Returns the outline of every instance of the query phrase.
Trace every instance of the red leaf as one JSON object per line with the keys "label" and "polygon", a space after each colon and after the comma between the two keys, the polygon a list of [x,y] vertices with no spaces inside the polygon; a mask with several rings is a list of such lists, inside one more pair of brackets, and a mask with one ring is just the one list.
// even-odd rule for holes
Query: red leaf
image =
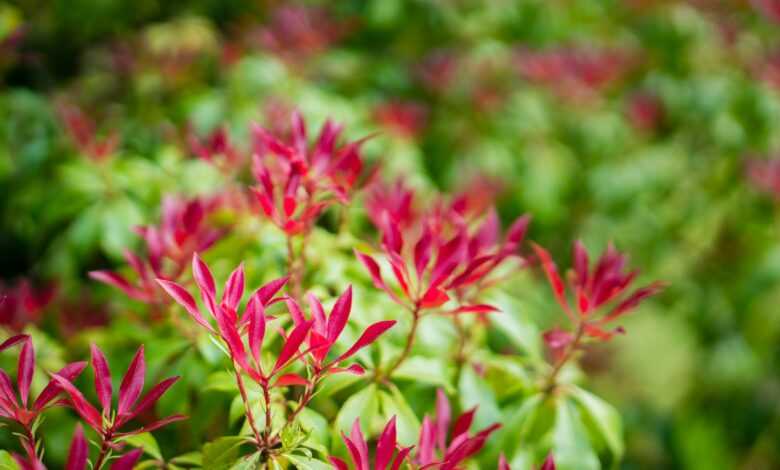
{"label": "red leaf", "polygon": [[0,346],[0,352],[28,339],[30,335],[24,334],[20,334],[11,337],[4,341]]}
{"label": "red leaf", "polygon": [[192,265],[193,275],[195,280],[199,287],[204,298],[204,302],[206,301],[205,296],[211,299],[212,303],[216,296],[216,289],[213,277],[207,265],[200,258],[197,253],[193,253]]}
{"label": "red leaf", "polygon": [[294,325],[298,325],[306,321],[303,313],[296,300],[291,297],[285,297],[285,302],[287,306],[293,321]]}
{"label": "red leaf", "polygon": [[367,268],[371,277],[375,287],[386,290],[385,284],[382,278],[380,267],[372,257],[356,250],[354,250],[355,254],[358,258],[361,263]]}
{"label": "red leaf", "polygon": [[511,470],[511,467],[510,467],[504,454],[502,452],[499,457],[498,470]]}
{"label": "red leaf", "polygon": [[258,289],[254,295],[258,297],[259,300],[261,300],[263,305],[266,306],[272,298],[289,280],[289,276],[285,276],[271,281]]}
{"label": "red leaf", "polygon": [[453,427],[451,440],[454,440],[463,433],[467,433],[473,421],[476,410],[476,406],[462,414],[457,418]]}
{"label": "red leaf", "polygon": [[17,378],[18,388],[21,400],[23,406],[26,406],[34,373],[35,365],[35,354],[31,337],[27,337],[25,342],[23,343],[18,360],[18,369]]}
{"label": "red leaf", "polygon": [[181,286],[173,282],[161,279],[157,279],[158,284],[178,303],[185,308],[185,309],[196,322],[210,331],[214,332],[213,328],[202,315],[193,297]]}
{"label": "red leaf", "polygon": [[394,415],[385,427],[377,442],[375,456],[375,464],[374,468],[377,470],[385,470],[392,458],[396,445],[396,419]]}
{"label": "red leaf", "polygon": [[86,470],[89,456],[89,451],[88,444],[81,425],[77,424],[72,441],[70,446],[68,458],[66,465],[65,470]]}
{"label": "red leaf", "polygon": [[245,278],[243,261],[231,274],[226,282],[225,289],[222,298],[222,303],[227,306],[233,311],[237,310],[239,304],[243,295]]}
{"label": "red leaf", "polygon": [[281,375],[276,381],[274,386],[291,386],[295,385],[300,386],[306,386],[309,382],[304,378],[297,374],[291,374],[293,373]]}
{"label": "red leaf", "polygon": [[122,422],[126,422],[134,418],[153,406],[168,389],[179,380],[180,377],[174,376],[175,377],[170,377],[157,384],[148,391],[141,400],[138,405],[127,417],[122,420]]}
{"label": "red leaf", "polygon": [[261,364],[260,353],[264,339],[266,328],[266,319],[264,309],[260,302],[253,302],[248,306],[249,316],[249,327],[248,342],[251,354],[258,368],[259,368]]}
{"label": "red leaf", "polygon": [[451,410],[450,405],[445,393],[442,389],[437,389],[437,396],[435,406],[436,411],[435,432],[437,442],[440,449],[446,449],[447,436],[451,419]]}
{"label": "red leaf", "polygon": [[409,454],[413,447],[414,446],[410,446],[402,449],[399,451],[391,467],[391,470],[398,470],[403,462]]}
{"label": "red leaf", "polygon": [[127,414],[140,395],[144,385],[145,368],[144,351],[144,347],[142,344],[137,351],[121,382],[119,392],[118,406],[117,411],[119,415],[123,415]]}
{"label": "red leaf", "polygon": [[429,226],[426,223],[421,236],[414,248],[414,258],[415,266],[418,278],[422,278],[422,273],[430,262],[432,245],[433,240],[431,231]]}
{"label": "red leaf", "polygon": [[420,304],[422,308],[435,308],[441,306],[449,300],[449,296],[444,291],[434,287],[428,289],[421,300]]}
{"label": "red leaf", "polygon": [[285,366],[288,361],[297,353],[300,346],[308,333],[311,326],[311,322],[307,321],[295,327],[287,339],[280,353],[274,366],[272,374],[276,373],[280,369]]}
{"label": "red leaf", "polygon": [[230,351],[231,358],[247,371],[250,369],[246,361],[246,351],[242,340],[237,329],[235,322],[231,321],[227,313],[222,309],[217,309],[217,324],[222,338],[227,344]]}
{"label": "red leaf", "polygon": [[107,415],[111,408],[112,394],[112,387],[110,369],[103,353],[94,343],[90,345],[92,361],[92,366],[94,373],[96,393],[102,406],[103,412]]}
{"label": "red leaf", "polygon": [[129,283],[123,276],[109,271],[104,270],[102,271],[93,271],[89,272],[89,276],[93,279],[115,287],[123,291],[130,298],[141,301],[149,301],[149,296],[148,295]]}
{"label": "red leaf", "polygon": [[584,246],[580,240],[578,240],[574,243],[573,252],[573,258],[574,270],[576,274],[576,283],[580,288],[585,289],[588,283],[588,277],[589,263],[588,254]]}
{"label": "red leaf", "polygon": [[307,298],[313,322],[313,329],[322,335],[327,335],[327,321],[322,304],[312,293],[308,293]]}
{"label": "red leaf", "polygon": [[475,305],[463,306],[451,311],[455,314],[466,313],[485,313],[500,312],[499,308],[486,304],[479,304]]}
{"label": "red leaf", "polygon": [[[52,379],[37,397],[33,405],[33,410],[37,411],[41,410],[51,402],[62,390],[55,380]],[[83,370],[87,364],[84,360],[66,365],[56,374],[72,382]]]}
{"label": "red leaf", "polygon": [[556,467],[552,454],[548,454],[548,455],[545,460],[542,464],[540,468],[540,470],[556,470]]}
{"label": "red leaf", "polygon": [[155,421],[150,424],[146,425],[141,428],[129,432],[117,434],[117,437],[121,437],[131,435],[135,435],[143,433],[151,432],[162,427],[172,423],[187,419],[187,417],[183,415],[174,415]]}
{"label": "red leaf", "polygon": [[388,329],[395,325],[396,321],[394,320],[388,320],[375,323],[369,326],[355,343],[344,353],[335,360],[334,364],[342,361],[350,357],[362,348],[371,344]]}
{"label": "red leaf", "polygon": [[335,468],[337,470],[349,470],[349,468],[347,464],[342,460],[336,457],[329,457],[331,463]]}
{"label": "red leaf", "polygon": [[85,399],[83,395],[71,382],[64,378],[54,374],[52,377],[66,393],[69,397],[71,402],[78,413],[94,430],[102,430],[102,419],[100,413]]}
{"label": "red leaf", "polygon": [[119,458],[111,465],[111,470],[132,470],[137,462],[143,454],[143,449],[138,448],[131,451]]}
{"label": "red leaf", "polygon": [[331,342],[335,342],[343,330],[347,322],[350,315],[352,304],[352,287],[350,284],[345,291],[337,300],[331,311],[328,320],[327,337]]}
{"label": "red leaf", "polygon": [[356,375],[362,375],[366,372],[364,368],[358,364],[353,364],[345,368],[337,367],[329,368],[329,372],[334,374],[336,373],[340,373],[344,372],[349,373]]}
{"label": "red leaf", "polygon": [[533,247],[542,264],[543,269],[553,290],[555,298],[566,314],[573,320],[574,319],[565,296],[565,287],[559,275],[555,264],[546,250],[537,244],[532,244]]}

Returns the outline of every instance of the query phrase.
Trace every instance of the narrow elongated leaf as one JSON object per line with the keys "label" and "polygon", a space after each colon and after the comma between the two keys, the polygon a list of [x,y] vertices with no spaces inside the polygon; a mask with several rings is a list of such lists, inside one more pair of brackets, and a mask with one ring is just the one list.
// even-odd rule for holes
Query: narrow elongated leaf
{"label": "narrow elongated leaf", "polygon": [[143,390],[145,375],[144,347],[142,344],[137,351],[120,384],[118,404],[118,414],[123,415],[127,414],[135,403]]}
{"label": "narrow elongated leaf", "polygon": [[200,258],[197,253],[193,254],[192,267],[194,278],[204,296],[208,296],[212,300],[216,298],[216,291],[215,282],[211,273],[207,265]]}
{"label": "narrow elongated leaf", "polygon": [[189,292],[179,285],[173,282],[161,279],[157,279],[158,284],[178,303],[184,308],[197,323],[203,326],[208,330],[213,332],[213,328],[202,315],[194,299]]}
{"label": "narrow elongated leaf", "polygon": [[32,340],[28,337],[22,346],[18,361],[18,368],[17,381],[20,398],[23,406],[27,405],[31,383],[33,378],[35,366],[35,355]]}
{"label": "narrow elongated leaf", "polygon": [[366,329],[355,343],[345,352],[334,361],[334,363],[340,362],[350,357],[360,350],[376,341],[378,337],[396,324],[396,320],[388,320],[375,323],[371,325]]}
{"label": "narrow elongated leaf", "polygon": [[116,460],[111,466],[111,470],[133,470],[135,465],[143,454],[143,449],[134,449]]}
{"label": "narrow elongated leaf", "polygon": [[95,377],[95,390],[102,407],[104,414],[110,411],[113,391],[112,390],[111,376],[109,366],[103,353],[94,343],[90,345],[92,361],[92,366]]}
{"label": "narrow elongated leaf", "polygon": [[88,443],[85,437],[81,424],[77,424],[70,447],[68,457],[66,464],[65,470],[86,470],[88,461],[89,453]]}
{"label": "narrow elongated leaf", "polygon": [[287,364],[288,361],[297,353],[299,348],[309,331],[311,326],[311,322],[307,321],[295,327],[288,337],[278,357],[273,369],[273,373],[275,373]]}
{"label": "narrow elongated leaf", "polygon": [[102,428],[102,422],[100,413],[87,401],[83,395],[71,382],[64,378],[54,374],[52,377],[67,394],[69,397],[72,404],[81,417],[94,429],[98,430]]}
{"label": "narrow elongated leaf", "polygon": [[244,265],[242,262],[231,274],[226,283],[222,298],[222,303],[234,311],[237,309],[243,295],[245,282]]}
{"label": "narrow elongated leaf", "polygon": [[394,415],[385,427],[377,442],[375,457],[375,469],[380,470],[385,470],[392,458],[396,445],[396,419]]}
{"label": "narrow elongated leaf", "polygon": [[[39,411],[49,404],[62,390],[55,380],[52,379],[37,397],[33,405],[34,410]],[[86,366],[88,362],[82,361],[69,364],[62,368],[57,374],[69,381],[73,381],[83,370]]]}
{"label": "narrow elongated leaf", "polygon": [[335,341],[339,336],[343,330],[347,322],[350,315],[352,304],[352,287],[350,284],[342,295],[337,300],[331,311],[328,320],[327,338],[331,341]]}
{"label": "narrow elongated leaf", "polygon": [[156,385],[146,393],[137,406],[128,416],[124,421],[128,421],[134,418],[153,406],[168,389],[179,380],[180,377],[176,376],[165,379]]}

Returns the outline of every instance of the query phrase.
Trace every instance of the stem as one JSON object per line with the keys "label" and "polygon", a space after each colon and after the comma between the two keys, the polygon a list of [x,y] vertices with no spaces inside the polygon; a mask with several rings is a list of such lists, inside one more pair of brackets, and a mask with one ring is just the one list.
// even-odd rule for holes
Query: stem
{"label": "stem", "polygon": [[310,382],[306,384],[305,390],[297,406],[293,412],[288,416],[288,423],[292,423],[297,416],[307,405],[311,399],[313,395],[317,383],[320,377],[320,373],[318,371],[314,376]]}
{"label": "stem", "polygon": [[457,313],[453,317],[453,321],[457,331],[458,337],[458,343],[456,351],[455,361],[458,366],[462,365],[465,361],[465,350],[468,340],[468,332],[464,326],[461,318]]}
{"label": "stem", "polygon": [[244,404],[248,422],[258,445],[259,445],[263,442],[260,437],[260,433],[258,432],[251,407],[246,390],[244,382],[239,369],[234,362],[234,370],[239,391]]}
{"label": "stem", "polygon": [[102,466],[103,466],[110,451],[109,443],[112,438],[113,431],[109,431],[103,435],[101,447],[98,457],[94,466],[94,470],[101,470]]}
{"label": "stem", "polygon": [[266,449],[270,449],[270,439],[272,431],[271,426],[271,411],[270,409],[271,403],[269,387],[266,381],[262,386],[265,405],[265,430],[264,441]]}
{"label": "stem", "polygon": [[579,347],[585,331],[584,322],[580,322],[577,328],[575,336],[571,342],[567,346],[563,354],[554,366],[547,378],[542,389],[545,394],[549,394],[555,388],[557,377],[562,368],[573,356]]}
{"label": "stem", "polygon": [[405,346],[400,356],[396,360],[388,369],[384,374],[385,377],[389,378],[396,369],[406,360],[410,353],[412,348],[421,316],[420,313],[420,307],[417,303],[412,311],[413,318],[411,328],[406,340]]}

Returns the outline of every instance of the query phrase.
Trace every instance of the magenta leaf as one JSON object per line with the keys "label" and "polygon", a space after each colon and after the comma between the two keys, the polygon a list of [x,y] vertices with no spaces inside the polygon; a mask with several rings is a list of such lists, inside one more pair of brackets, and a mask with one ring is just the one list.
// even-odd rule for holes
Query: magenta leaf
{"label": "magenta leaf", "polygon": [[203,296],[208,296],[213,301],[216,296],[216,291],[215,282],[211,273],[207,265],[200,258],[197,253],[193,254],[192,267],[194,278],[200,289]]}
{"label": "magenta leaf", "polygon": [[65,470],[86,470],[88,462],[89,452],[88,443],[84,435],[83,429],[81,425],[77,424],[70,447],[68,457],[66,464]]}
{"label": "magenta leaf", "polygon": [[35,356],[33,344],[31,338],[27,337],[26,341],[23,343],[18,360],[18,370],[17,379],[19,395],[23,406],[27,405],[31,383],[33,378],[35,366]]}
{"label": "magenta leaf", "polygon": [[279,370],[286,365],[289,360],[297,353],[301,344],[305,339],[311,327],[311,322],[307,321],[295,327],[288,337],[281,351],[273,368],[272,374],[274,374]]}
{"label": "magenta leaf", "polygon": [[92,360],[92,367],[94,372],[96,393],[101,404],[104,414],[108,414],[111,408],[112,394],[112,387],[110,369],[103,353],[94,343],[90,345]]}
{"label": "magenta leaf", "polygon": [[213,332],[213,328],[202,315],[194,299],[189,292],[179,285],[174,282],[161,279],[157,279],[158,284],[178,303],[183,307],[198,324]]}
{"label": "magenta leaf", "polygon": [[332,309],[328,319],[328,323],[327,338],[331,341],[335,341],[339,336],[346,325],[351,311],[352,303],[352,286],[350,285],[338,299]]}
{"label": "magenta leaf", "polygon": [[263,305],[266,306],[273,297],[289,280],[289,276],[285,276],[271,281],[258,289],[254,295],[261,300]]}
{"label": "magenta leaf", "polygon": [[362,348],[371,344],[388,329],[395,325],[396,321],[394,320],[388,320],[375,323],[369,326],[355,343],[344,353],[335,360],[334,363],[340,362],[350,357]]}
{"label": "magenta leaf", "polygon": [[133,470],[135,465],[143,454],[143,449],[138,448],[131,451],[119,458],[111,465],[111,470]]}
{"label": "magenta leaf", "polygon": [[[50,403],[62,390],[56,381],[52,379],[37,397],[33,405],[33,410],[40,411]],[[83,371],[87,364],[88,363],[84,361],[69,364],[62,368],[57,374],[69,381],[73,381]]]}
{"label": "magenta leaf", "polygon": [[11,337],[4,341],[0,346],[0,352],[13,346],[29,338],[29,335],[25,334],[20,334]]}
{"label": "magenta leaf", "polygon": [[119,415],[126,415],[135,403],[143,390],[145,371],[144,347],[142,344],[137,351],[120,384],[118,406],[117,411]]}
{"label": "magenta leaf", "polygon": [[394,415],[385,427],[377,442],[375,456],[375,469],[380,470],[385,470],[392,459],[396,444],[396,419]]}
{"label": "magenta leaf", "polygon": [[242,262],[231,274],[226,282],[225,288],[222,299],[222,303],[227,306],[232,310],[236,310],[243,296],[245,279],[244,266]]}
{"label": "magenta leaf", "polygon": [[113,272],[104,270],[100,271],[93,271],[89,272],[89,276],[93,279],[115,287],[121,290],[129,297],[136,300],[145,301],[149,300],[147,295],[136,287],[131,284],[122,276]]}
{"label": "magenta leaf", "polygon": [[174,376],[166,379],[156,385],[146,393],[137,406],[128,417],[124,419],[124,422],[131,420],[153,406],[168,389],[179,380],[180,377]]}
{"label": "magenta leaf", "polygon": [[260,367],[260,353],[264,339],[266,328],[266,320],[263,305],[259,302],[254,302],[248,306],[249,320],[249,335],[248,340],[250,351],[254,360],[258,367]]}
{"label": "magenta leaf", "polygon": [[71,382],[55,373],[52,377],[66,393],[69,397],[72,404],[78,413],[94,430],[102,430],[102,419],[100,413],[87,401],[83,395]]}

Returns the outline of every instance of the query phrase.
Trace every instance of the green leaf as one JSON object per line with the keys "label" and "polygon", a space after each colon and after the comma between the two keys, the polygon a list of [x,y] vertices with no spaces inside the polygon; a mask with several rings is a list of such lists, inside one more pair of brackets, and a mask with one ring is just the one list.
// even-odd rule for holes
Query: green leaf
{"label": "green leaf", "polygon": [[301,456],[293,455],[287,455],[287,457],[291,463],[292,463],[300,470],[332,470],[332,464],[328,463],[322,461]]}
{"label": "green leaf", "polygon": [[124,438],[123,440],[132,446],[143,449],[145,453],[159,460],[163,460],[158,443],[151,433],[141,433]]}
{"label": "green leaf", "polygon": [[210,374],[207,378],[204,390],[210,390],[235,393],[238,389],[235,380],[236,380],[234,374],[224,371],[221,371]]}
{"label": "green leaf", "polygon": [[372,384],[352,396],[343,404],[336,418],[335,425],[336,432],[349,432],[355,420],[359,418],[364,432],[370,429],[373,420],[377,414],[378,408],[377,386]]}
{"label": "green leaf", "polygon": [[171,459],[170,463],[181,465],[196,466],[201,467],[203,460],[201,452],[188,452],[190,453],[183,454],[172,459]]}
{"label": "green leaf", "polygon": [[220,438],[204,445],[202,449],[202,464],[203,468],[218,470],[223,470],[230,469],[238,458],[239,452],[239,447],[246,442],[245,438],[238,436],[230,436]]}
{"label": "green leaf", "polygon": [[489,441],[485,453],[489,455],[489,460],[497,460],[499,453],[503,452],[510,459],[527,446],[528,440],[527,438],[535,420],[540,406],[543,403],[544,395],[540,393],[528,397],[522,401],[519,407],[507,409],[504,414],[506,418],[503,427],[499,429],[498,433],[494,438]]}
{"label": "green leaf", "polygon": [[[230,468],[230,470],[253,470],[258,468],[258,463],[261,457],[261,452],[256,452],[252,454],[241,458],[234,464]],[[203,468],[211,468],[205,466]]]}
{"label": "green leaf", "polygon": [[600,398],[578,387],[575,386],[571,388],[571,397],[578,402],[595,425],[604,440],[616,459],[620,459],[624,452],[624,447],[622,433],[622,421],[619,413],[613,406]]}
{"label": "green leaf", "polygon": [[21,470],[19,466],[10,454],[6,451],[0,449],[0,470]]}
{"label": "green leaf", "polygon": [[421,423],[404,396],[396,386],[392,385],[389,393],[382,391],[380,394],[384,424],[394,415],[397,421],[397,433],[399,442],[403,445],[410,445],[415,444],[419,436]]}
{"label": "green leaf", "polygon": [[601,466],[595,452],[591,446],[587,436],[587,432],[576,407],[571,403],[565,400],[559,400],[556,407],[556,419],[552,437],[553,441],[552,452],[555,457],[557,470],[600,470]]}
{"label": "green leaf", "polygon": [[466,365],[462,370],[458,386],[459,392],[459,400],[462,409],[467,409],[478,406],[477,412],[475,418],[475,426],[479,428],[483,428],[501,421],[502,414],[498,406],[494,393],[487,385],[482,378],[479,377],[470,365]]}
{"label": "green leaf", "polygon": [[422,383],[444,388],[450,394],[455,391],[450,379],[446,366],[441,359],[418,356],[413,356],[405,360],[399,368],[392,374],[393,378],[402,379],[407,379],[418,383]]}

